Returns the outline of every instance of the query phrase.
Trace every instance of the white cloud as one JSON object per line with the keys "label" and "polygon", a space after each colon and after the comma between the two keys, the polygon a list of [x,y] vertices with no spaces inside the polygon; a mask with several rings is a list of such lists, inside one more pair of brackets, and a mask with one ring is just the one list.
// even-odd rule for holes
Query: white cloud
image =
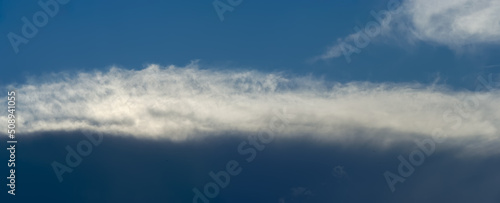
{"label": "white cloud", "polygon": [[[142,70],[128,70],[113,68],[107,72],[80,73],[74,76],[58,74],[42,79],[35,79],[30,83],[16,87],[18,94],[18,133],[27,133],[50,131],[69,131],[87,129],[114,134],[129,134],[133,136],[147,138],[166,138],[174,140],[184,140],[191,137],[232,132],[257,133],[259,129],[268,126],[268,119],[273,113],[272,109],[286,109],[286,116],[289,124],[283,132],[286,136],[303,135],[311,135],[320,138],[332,138],[347,139],[361,130],[366,137],[378,135],[385,131],[397,132],[403,135],[419,134],[429,136],[436,128],[441,128],[451,137],[469,137],[489,139],[498,138],[500,123],[500,95],[498,91],[483,92],[451,91],[435,86],[426,86],[417,84],[361,83],[353,83],[329,85],[314,78],[288,78],[279,74],[266,74],[253,71],[246,72],[205,70],[198,68],[195,63],[185,67],[162,67],[152,65]],[[6,123],[5,116],[1,116],[0,122]],[[6,125],[1,125],[1,131],[6,132]],[[1,108],[5,108],[4,101]]]}
{"label": "white cloud", "polygon": [[418,38],[422,40],[434,42],[450,46],[459,46],[480,43],[496,43],[500,42],[500,1],[496,0],[444,0],[440,1],[422,0],[411,0],[406,3],[406,14],[411,20]]}
{"label": "white cloud", "polygon": [[[360,27],[356,26],[353,33],[343,38],[338,38],[336,43],[328,48],[326,52],[315,58],[325,60],[344,56],[349,63],[350,61],[350,55],[354,53],[360,53],[362,48],[366,47],[371,41],[381,36],[392,37],[392,39],[404,39],[409,42],[420,41],[441,44],[449,47],[453,49],[460,49],[464,46],[470,45],[489,44],[496,44],[500,43],[500,1],[496,0],[442,0],[438,1],[428,0],[412,0],[404,1],[398,9],[390,9],[391,2],[397,4],[398,0],[390,0],[388,3],[388,8],[370,12],[373,18],[373,20]],[[379,32],[369,33],[375,29],[377,23],[378,23]],[[381,15],[382,12],[389,15]]]}

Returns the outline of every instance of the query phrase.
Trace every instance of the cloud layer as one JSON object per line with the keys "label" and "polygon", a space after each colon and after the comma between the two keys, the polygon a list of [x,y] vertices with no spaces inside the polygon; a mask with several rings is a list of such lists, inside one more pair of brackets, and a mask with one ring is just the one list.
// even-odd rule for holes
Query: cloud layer
{"label": "cloud layer", "polygon": [[455,0],[437,1],[423,0],[412,0],[407,2],[406,9],[406,13],[410,18],[418,37],[423,40],[435,42],[451,46],[459,46],[480,43],[496,43],[500,42],[500,1],[494,0]]}
{"label": "cloud layer", "polygon": [[[479,87],[477,92],[463,91],[452,91],[436,85],[375,83],[354,82],[345,84],[331,84],[311,77],[287,77],[281,74],[268,74],[252,71],[203,70],[194,63],[185,67],[151,65],[141,70],[127,70],[114,67],[106,72],[79,73],[74,75],[58,74],[33,80],[27,84],[16,87],[18,94],[17,101],[18,133],[28,133],[54,131],[94,130],[111,134],[126,134],[143,138],[165,138],[173,140],[184,140],[210,134],[214,135],[234,132],[255,133],[271,124],[269,120],[274,116],[287,123],[282,136],[311,135],[321,139],[347,139],[351,136],[362,134],[367,137],[376,136],[385,131],[390,131],[401,136],[415,134],[429,137],[436,130],[447,132],[446,136],[460,138],[480,138],[486,140],[498,138],[500,122],[500,95],[498,90],[493,89],[488,85]],[[5,116],[1,116],[0,122],[6,123]],[[6,132],[6,127],[2,125],[2,132]]]}
{"label": "cloud layer", "polygon": [[371,11],[370,14],[374,19],[362,26],[358,26],[354,27],[354,32],[346,37],[338,38],[336,43],[328,48],[326,52],[315,58],[324,60],[344,56],[350,61],[348,57],[349,53],[359,53],[361,49],[367,46],[374,38],[382,36],[392,36],[398,39],[402,38],[412,42],[416,41],[420,41],[439,44],[455,49],[470,45],[483,45],[492,43],[496,44],[500,42],[500,1],[494,0],[445,0],[441,1],[421,0],[411,0],[407,1],[389,0],[386,8],[376,11]]}

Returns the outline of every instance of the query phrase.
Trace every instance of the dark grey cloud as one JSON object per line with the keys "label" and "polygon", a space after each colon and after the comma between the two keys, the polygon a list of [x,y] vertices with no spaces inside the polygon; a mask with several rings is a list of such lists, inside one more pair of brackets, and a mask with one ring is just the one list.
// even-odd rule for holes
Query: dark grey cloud
{"label": "dark grey cloud", "polygon": [[[405,178],[405,182],[396,184],[396,190],[391,192],[382,174],[386,171],[396,172],[400,162],[397,157],[401,155],[407,160],[411,152],[419,149],[414,141],[427,136],[406,136],[387,148],[380,148],[375,139],[367,139],[360,135],[355,142],[325,142],[310,136],[300,136],[291,138],[277,137],[260,151],[251,162],[247,161],[251,154],[238,154],[238,146],[254,134],[208,136],[198,140],[175,142],[165,139],[156,140],[140,139],[130,136],[104,135],[101,144],[93,148],[92,153],[84,158],[79,165],[73,168],[73,172],[63,174],[64,181],[59,182],[51,165],[55,161],[65,164],[66,146],[74,148],[83,140],[89,140],[82,132],[48,132],[31,136],[19,136],[18,150],[17,181],[18,194],[15,202],[39,201],[44,202],[192,202],[194,195],[193,188],[202,189],[207,183],[214,182],[209,173],[224,170],[228,161],[233,160],[239,163],[242,173],[231,177],[228,186],[223,188],[215,198],[211,198],[209,202],[286,202],[290,203],[301,202],[462,202],[496,202],[500,200],[498,185],[500,181],[500,156],[496,154],[477,156],[460,156],[469,144],[474,144],[473,140],[465,142],[455,139],[451,139],[436,145],[435,153],[426,157],[424,163],[416,167],[413,174]],[[393,132],[387,131],[387,136],[395,136]]]}

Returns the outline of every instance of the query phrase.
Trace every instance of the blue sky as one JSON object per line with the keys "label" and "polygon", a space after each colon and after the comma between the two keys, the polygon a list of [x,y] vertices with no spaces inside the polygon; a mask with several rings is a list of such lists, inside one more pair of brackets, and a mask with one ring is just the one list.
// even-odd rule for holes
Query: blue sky
{"label": "blue sky", "polygon": [[[312,58],[321,54],[338,39],[353,33],[353,28],[374,20],[369,12],[387,9],[387,1],[320,1],[307,3],[284,1],[271,2],[265,1],[246,1],[235,7],[233,11],[224,13],[224,21],[220,21],[211,2],[203,1],[151,1],[138,3],[134,1],[109,1],[105,2],[91,1],[83,2],[71,1],[65,5],[61,5],[58,13],[26,44],[19,45],[19,53],[15,53],[7,37],[0,41],[1,66],[4,71],[0,79],[2,85],[23,81],[29,76],[54,72],[105,69],[112,65],[117,65],[130,69],[141,69],[145,64],[184,65],[197,58],[208,67],[255,69],[268,72],[281,71],[297,74],[311,74],[325,77],[333,81],[388,81],[401,82],[416,81],[424,83],[431,83],[438,74],[449,84],[460,87],[471,87],[470,80],[487,66],[500,64],[498,46],[486,45],[465,48],[466,53],[459,53],[443,45],[420,41],[410,44],[403,40],[375,40],[359,54],[353,54],[351,64],[342,57],[314,63],[307,62]],[[10,32],[21,34],[22,16],[30,18],[42,8],[35,2],[2,1],[0,33],[5,37]]]}

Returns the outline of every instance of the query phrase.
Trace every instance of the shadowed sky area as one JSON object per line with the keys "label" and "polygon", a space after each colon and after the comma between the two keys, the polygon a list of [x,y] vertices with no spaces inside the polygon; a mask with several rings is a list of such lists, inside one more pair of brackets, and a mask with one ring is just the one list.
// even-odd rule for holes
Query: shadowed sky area
{"label": "shadowed sky area", "polygon": [[164,140],[140,140],[128,137],[104,136],[101,144],[94,148],[72,172],[63,175],[63,180],[60,184],[50,164],[54,161],[64,163],[66,146],[76,147],[78,143],[89,138],[78,132],[52,132],[42,134],[20,138],[17,168],[19,191],[15,202],[41,201],[46,202],[192,202],[194,194],[193,187],[202,188],[206,184],[213,181],[209,175],[210,170],[216,172],[224,169],[228,161],[233,160],[237,161],[242,170],[240,174],[231,177],[228,186],[220,191],[219,195],[210,202],[268,202],[272,203],[289,202],[448,202],[496,202],[500,200],[497,184],[500,179],[498,172],[500,168],[499,155],[484,157],[456,157],[457,151],[461,151],[464,147],[444,143],[436,146],[436,152],[425,160],[405,182],[396,184],[396,190],[392,194],[382,174],[387,170],[396,172],[399,162],[397,158],[400,154],[406,157],[418,147],[412,142],[401,140],[398,144],[385,150],[362,141],[344,144],[322,142],[306,137],[290,139],[286,138],[276,138],[270,143],[250,162],[245,160],[251,156],[238,154],[237,146],[247,139],[247,135],[213,137],[189,142],[180,142],[176,143]]}

